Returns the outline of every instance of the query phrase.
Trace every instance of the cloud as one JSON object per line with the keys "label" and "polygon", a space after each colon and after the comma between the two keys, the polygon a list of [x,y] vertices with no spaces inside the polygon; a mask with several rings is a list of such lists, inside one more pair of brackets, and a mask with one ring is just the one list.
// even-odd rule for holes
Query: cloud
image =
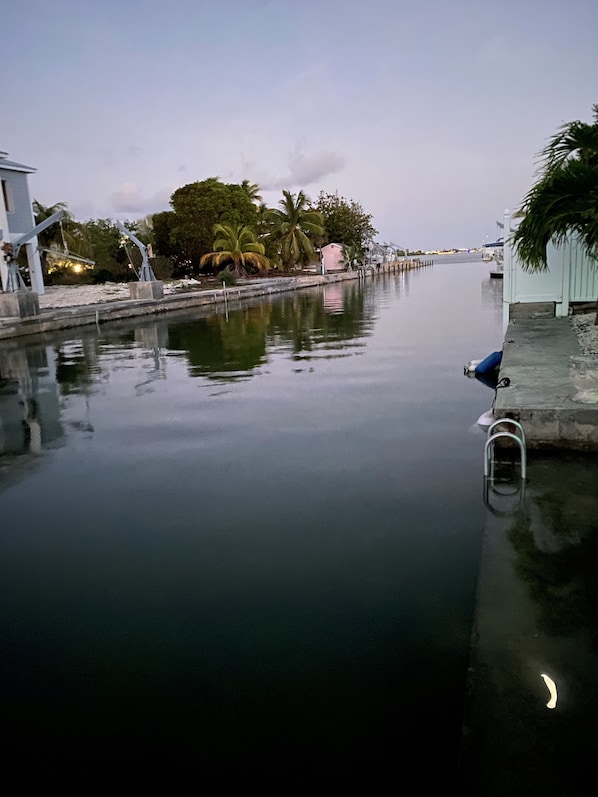
{"label": "cloud", "polygon": [[129,182],[124,182],[116,191],[110,195],[109,200],[113,211],[117,213],[131,213],[144,214],[161,211],[168,207],[172,190],[165,188],[160,190],[149,196],[143,195],[135,183]]}
{"label": "cloud", "polygon": [[324,151],[311,155],[307,155],[297,150],[289,156],[287,174],[279,177],[262,179],[259,183],[263,190],[289,189],[297,186],[304,187],[319,181],[325,176],[339,172],[345,167],[345,158],[337,153]]}

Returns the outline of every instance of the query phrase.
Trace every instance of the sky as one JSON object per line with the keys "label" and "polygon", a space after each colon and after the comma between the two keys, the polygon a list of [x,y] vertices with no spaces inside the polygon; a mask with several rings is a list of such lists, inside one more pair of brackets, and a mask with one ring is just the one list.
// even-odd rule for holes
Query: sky
{"label": "sky", "polygon": [[563,122],[592,120],[592,105],[598,102],[598,0],[367,0],[112,0],[14,0],[3,7],[0,52],[0,147],[11,159],[37,168],[30,178],[31,195],[46,206],[64,201],[77,219],[102,218],[134,219],[169,208],[170,194],[182,185],[216,176],[226,182],[257,182],[267,205],[276,206],[284,188],[316,199],[321,190],[360,202],[379,232],[377,240],[415,249],[472,248],[495,237],[505,209],[517,209],[533,182],[538,153]]}

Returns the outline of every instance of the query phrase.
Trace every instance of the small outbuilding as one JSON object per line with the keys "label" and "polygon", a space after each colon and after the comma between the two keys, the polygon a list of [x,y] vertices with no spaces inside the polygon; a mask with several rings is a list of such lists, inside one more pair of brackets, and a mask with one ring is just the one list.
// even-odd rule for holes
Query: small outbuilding
{"label": "small outbuilding", "polygon": [[337,243],[329,243],[321,249],[322,257],[323,271],[326,273],[343,270],[346,266],[343,258],[342,249],[342,245]]}

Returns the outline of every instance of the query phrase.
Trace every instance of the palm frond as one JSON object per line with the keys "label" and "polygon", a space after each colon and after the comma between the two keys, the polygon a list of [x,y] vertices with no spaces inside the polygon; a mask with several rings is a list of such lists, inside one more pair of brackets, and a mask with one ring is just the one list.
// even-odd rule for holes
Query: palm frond
{"label": "palm frond", "polygon": [[520,211],[523,218],[512,238],[513,244],[525,266],[530,271],[543,271],[547,269],[546,247],[551,240],[558,244],[562,243],[570,233],[576,233],[588,255],[595,256],[598,243],[598,167],[578,159],[573,159],[563,162],[560,168],[551,171],[534,185],[525,198]]}
{"label": "palm frond", "polygon": [[586,161],[590,163],[598,161],[598,125],[589,125],[579,121],[576,121],[563,126],[560,132],[555,135],[541,152],[539,157],[540,173],[546,175],[563,167],[568,160],[574,158]]}

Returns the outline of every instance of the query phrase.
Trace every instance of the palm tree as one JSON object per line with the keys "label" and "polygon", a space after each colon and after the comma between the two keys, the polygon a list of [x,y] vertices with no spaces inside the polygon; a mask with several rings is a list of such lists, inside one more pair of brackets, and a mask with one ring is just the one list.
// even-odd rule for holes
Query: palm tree
{"label": "palm tree", "polygon": [[570,234],[576,235],[588,256],[598,261],[598,103],[593,108],[594,124],[575,121],[563,125],[540,153],[541,166],[537,183],[530,189],[517,215],[523,219],[512,237],[513,246],[517,251],[525,269],[529,271],[544,271],[548,268],[546,246],[551,240],[560,245]]}
{"label": "palm tree", "polygon": [[213,245],[214,251],[202,256],[200,260],[200,267],[210,262],[216,266],[232,261],[234,273],[238,276],[247,276],[246,264],[250,264],[260,271],[264,270],[269,266],[269,262],[264,253],[264,246],[257,241],[254,231],[245,225],[231,225],[218,223],[214,226],[213,231],[216,238]]}
{"label": "palm tree", "polygon": [[342,247],[342,257],[347,269],[352,270],[356,264],[358,267],[363,261],[363,251],[359,246],[343,244]]}
{"label": "palm tree", "polygon": [[262,197],[260,194],[260,189],[258,185],[254,183],[251,183],[246,179],[241,182],[241,187],[250,199],[253,204],[258,204],[262,201]]}
{"label": "palm tree", "polygon": [[315,256],[314,246],[309,236],[323,237],[325,233],[321,214],[310,207],[309,201],[303,191],[299,191],[296,196],[284,189],[283,198],[279,203],[282,209],[274,209],[270,211],[270,218],[274,226],[274,235],[278,239],[283,266],[287,269],[294,268],[298,262],[306,266]]}
{"label": "palm tree", "polygon": [[264,203],[260,203],[256,208],[256,225],[255,225],[257,240],[264,245],[265,254],[269,261],[271,267],[277,268],[281,265],[276,237],[276,226],[272,216],[271,209]]}
{"label": "palm tree", "polygon": [[[44,276],[47,277],[47,273],[48,257],[51,250],[64,250],[74,243],[73,238],[64,229],[61,223],[57,222],[38,234],[37,238],[40,251],[40,259]],[[32,206],[36,226],[41,223],[60,210],[64,211],[64,220],[72,220],[72,215],[66,210],[67,206],[65,202],[59,202],[49,206],[45,206],[36,200],[33,199]]]}

